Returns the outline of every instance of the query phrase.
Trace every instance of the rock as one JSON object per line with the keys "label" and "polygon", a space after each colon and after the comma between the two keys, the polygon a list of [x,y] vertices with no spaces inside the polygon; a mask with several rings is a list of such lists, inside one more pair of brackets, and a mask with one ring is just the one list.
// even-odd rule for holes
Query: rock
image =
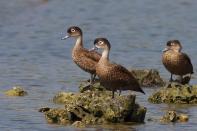
{"label": "rock", "polygon": [[46,112],[50,110],[52,108],[47,107],[43,107],[39,109],[38,112]]}
{"label": "rock", "polygon": [[179,122],[187,122],[189,120],[189,116],[185,114],[179,114],[177,120],[178,118]]}
{"label": "rock", "polygon": [[[122,95],[124,96],[115,95],[115,99],[111,99],[112,95],[111,91],[102,91],[98,90],[94,91],[89,91],[89,90],[82,93],[71,93],[61,92],[56,95],[53,99],[53,101],[57,103],[61,103],[65,105],[65,109],[51,109],[45,112],[46,120],[50,123],[66,124],[73,123],[77,121],[79,121],[84,124],[99,124],[110,123],[131,122],[136,122],[140,123],[144,121],[145,116],[146,112],[146,108],[142,107],[135,103],[135,95]],[[63,120],[63,122],[60,121]]]}
{"label": "rock", "polygon": [[85,126],[85,124],[80,121],[76,121],[71,125],[78,128],[84,128]]}
{"label": "rock", "polygon": [[141,86],[148,87],[152,87],[163,86],[165,85],[165,81],[161,78],[158,71],[154,69],[134,69],[130,70],[131,72],[136,78],[140,84]]}
{"label": "rock", "polygon": [[83,93],[84,92],[88,90],[95,91],[106,91],[105,87],[101,86],[99,80],[97,79],[91,87],[88,81],[84,81],[80,83],[79,87],[79,91]]}
{"label": "rock", "polygon": [[69,119],[68,118],[68,113],[65,109],[55,108],[56,109],[51,109],[45,112],[45,117],[48,123],[53,124],[58,124],[65,125],[71,123]]}
{"label": "rock", "polygon": [[188,115],[184,114],[178,114],[177,112],[173,111],[167,111],[165,115],[160,119],[160,122],[187,122],[189,119]]}
{"label": "rock", "polygon": [[67,103],[75,97],[74,93],[73,93],[60,92],[56,94],[53,99],[53,102],[57,104],[62,104]]}
{"label": "rock", "polygon": [[177,83],[171,83],[160,89],[154,93],[148,98],[149,102],[156,103],[172,103],[189,104],[197,104],[197,85],[189,86],[191,85],[184,85]]}
{"label": "rock", "polygon": [[4,92],[6,95],[11,96],[23,96],[27,95],[27,93],[23,88],[19,86],[16,86],[11,89]]}

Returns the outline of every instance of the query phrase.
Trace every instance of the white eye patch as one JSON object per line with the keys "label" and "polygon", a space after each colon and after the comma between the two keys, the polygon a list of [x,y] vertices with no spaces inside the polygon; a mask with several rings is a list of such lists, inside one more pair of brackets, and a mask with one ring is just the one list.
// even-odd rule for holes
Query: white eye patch
{"label": "white eye patch", "polygon": [[98,43],[99,45],[103,45],[103,41],[99,41]]}
{"label": "white eye patch", "polygon": [[75,32],[75,29],[71,29],[71,32]]}

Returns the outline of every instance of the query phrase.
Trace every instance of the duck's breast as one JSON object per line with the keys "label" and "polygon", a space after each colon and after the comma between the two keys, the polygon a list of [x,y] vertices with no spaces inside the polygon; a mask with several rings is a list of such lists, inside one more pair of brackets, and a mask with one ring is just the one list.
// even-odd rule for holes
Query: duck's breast
{"label": "duck's breast", "polygon": [[177,52],[169,52],[171,51],[163,53],[162,57],[162,61],[167,70],[173,74],[178,75],[185,75],[185,74],[193,72],[193,68],[191,62],[189,58],[186,54]]}

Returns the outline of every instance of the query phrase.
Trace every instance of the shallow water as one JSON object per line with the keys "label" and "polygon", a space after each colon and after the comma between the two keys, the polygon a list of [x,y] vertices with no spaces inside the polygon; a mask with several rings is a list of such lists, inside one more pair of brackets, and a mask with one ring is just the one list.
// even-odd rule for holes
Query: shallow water
{"label": "shallow water", "polygon": [[[43,106],[57,106],[49,101],[58,91],[78,91],[77,87],[80,81],[88,79],[89,75],[80,70],[71,60],[71,51],[74,41],[72,38],[66,41],[59,40],[65,33],[67,28],[72,25],[78,25],[83,29],[85,45],[88,49],[92,47],[94,38],[102,36],[106,37],[110,40],[112,47],[110,56],[111,60],[121,64],[129,68],[154,68],[159,70],[163,78],[168,79],[170,74],[164,68],[161,62],[161,51],[164,47],[167,40],[172,39],[179,39],[182,43],[184,51],[188,53],[191,58],[196,73],[197,61],[195,57],[197,54],[196,50],[197,46],[197,29],[197,12],[197,0],[181,0],[177,1],[165,0],[132,0],[134,1],[126,0],[122,1],[116,0],[87,0],[83,1],[79,0],[27,0],[14,0],[10,1],[0,0],[0,83],[0,111],[1,113],[0,126],[1,131],[24,131],[29,130],[33,131],[37,130],[48,131],[80,130],[69,126],[60,126],[47,124],[42,113],[38,113],[38,109]],[[132,130],[136,131],[141,130],[145,131],[156,130],[164,131],[169,130],[197,130],[197,113],[196,106],[181,105],[151,104],[147,102],[147,98],[155,89],[145,89],[146,95],[138,94],[137,101],[148,108],[146,118],[144,124],[134,125],[129,124],[125,125],[116,125],[96,126],[90,127],[83,130]],[[153,121],[147,121],[148,118],[159,119],[167,109],[174,109],[178,111],[189,115],[190,119],[188,123],[163,124]],[[21,85],[28,91],[29,95],[24,97],[6,97],[2,92],[16,85]],[[196,75],[194,75],[194,79],[192,79],[191,84],[197,84]]]}

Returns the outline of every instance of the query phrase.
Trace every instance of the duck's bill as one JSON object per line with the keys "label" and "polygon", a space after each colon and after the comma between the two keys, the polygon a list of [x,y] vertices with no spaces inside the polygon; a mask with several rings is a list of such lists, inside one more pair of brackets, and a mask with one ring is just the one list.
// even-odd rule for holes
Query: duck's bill
{"label": "duck's bill", "polygon": [[64,40],[70,37],[70,36],[67,35],[67,36],[61,38],[61,40]]}
{"label": "duck's bill", "polygon": [[99,49],[96,47],[92,47],[94,48],[89,49],[89,51],[95,51]]}
{"label": "duck's bill", "polygon": [[166,47],[166,48],[163,49],[162,52],[165,52],[169,50],[170,49]]}

